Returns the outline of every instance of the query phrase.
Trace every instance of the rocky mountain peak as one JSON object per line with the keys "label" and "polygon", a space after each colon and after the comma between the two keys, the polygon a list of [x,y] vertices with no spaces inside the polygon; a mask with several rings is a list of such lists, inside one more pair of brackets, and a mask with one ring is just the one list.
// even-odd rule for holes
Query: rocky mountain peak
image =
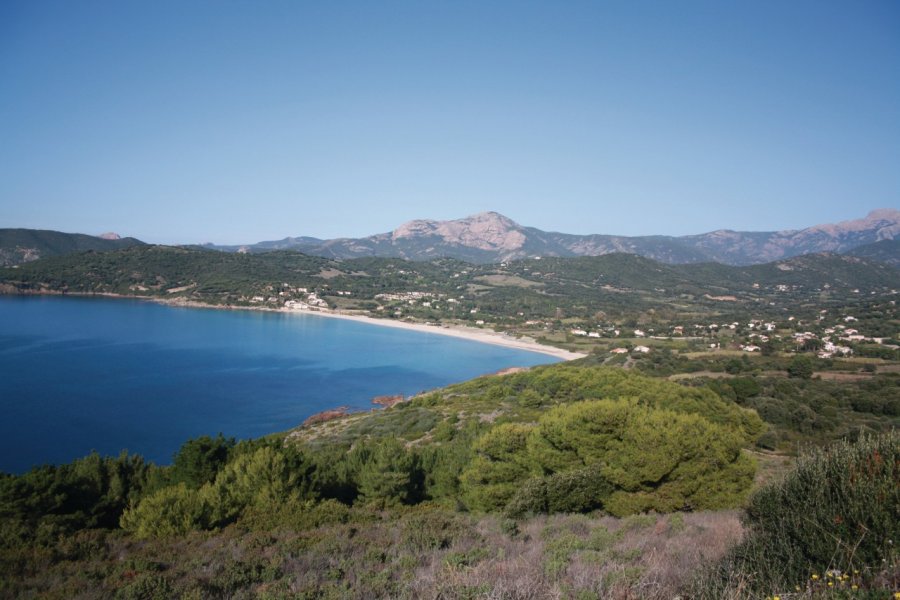
{"label": "rocky mountain peak", "polygon": [[416,220],[405,223],[392,232],[391,237],[393,241],[405,239],[429,237],[433,236],[438,237],[445,243],[464,246],[484,250],[502,250],[509,251],[521,248],[527,239],[519,225],[507,217],[495,212],[483,212],[460,219],[447,221]]}
{"label": "rocky mountain peak", "polygon": [[844,221],[832,224],[826,224],[814,226],[800,232],[802,234],[824,234],[834,237],[848,236],[862,232],[868,232],[874,235],[874,240],[892,239],[900,235],[900,211],[889,208],[872,210],[865,218]]}

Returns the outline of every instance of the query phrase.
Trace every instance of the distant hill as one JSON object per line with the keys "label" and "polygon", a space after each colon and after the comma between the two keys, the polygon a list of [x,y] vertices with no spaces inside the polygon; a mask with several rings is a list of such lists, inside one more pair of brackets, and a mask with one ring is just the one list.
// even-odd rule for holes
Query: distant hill
{"label": "distant hill", "polygon": [[759,264],[806,254],[826,252],[845,253],[861,246],[900,237],[900,210],[879,209],[861,219],[815,226],[800,230],[768,232],[743,232],[722,230],[691,236],[657,236],[577,235],[545,231],[532,227],[525,227],[498,213],[487,212],[452,221],[416,220],[405,223],[393,231],[356,239],[342,238],[327,240],[305,237],[294,237],[242,246],[208,246],[213,249],[248,252],[263,252],[278,249],[292,249],[326,258],[345,259],[367,256],[394,257],[418,261],[446,257],[479,264],[495,263],[538,256],[549,257],[596,256],[620,252],[640,255],[668,264],[715,262],[732,265]]}
{"label": "distant hill", "polygon": [[849,251],[847,254],[885,263],[900,269],[900,239],[890,239],[860,246]]}
{"label": "distant hill", "polygon": [[90,250],[99,251],[114,250],[144,244],[135,238],[122,238],[113,233],[106,233],[101,236],[59,232],[50,230],[16,229],[0,229],[0,266],[13,266],[46,257],[62,255]]}
{"label": "distant hill", "polygon": [[480,319],[469,312],[472,308],[512,318],[526,314],[549,318],[561,307],[568,315],[589,315],[599,309],[608,310],[613,306],[630,311],[653,307],[664,309],[673,302],[693,304],[728,296],[732,305],[758,306],[776,300],[784,306],[831,291],[841,298],[900,289],[900,269],[859,257],[827,253],[807,255],[766,264],[739,267],[712,263],[670,265],[632,254],[618,253],[594,257],[555,257],[514,261],[500,265],[474,265],[450,259],[419,261],[373,257],[342,260],[311,256],[292,251],[257,253],[229,253],[195,248],[141,245],[116,251],[64,255],[24,264],[15,269],[0,269],[0,291],[26,293],[44,292],[109,293],[183,299],[205,303],[278,307],[288,300],[308,301],[305,290],[318,292],[328,305],[370,311],[377,308],[379,295],[419,291],[455,300],[448,317]]}

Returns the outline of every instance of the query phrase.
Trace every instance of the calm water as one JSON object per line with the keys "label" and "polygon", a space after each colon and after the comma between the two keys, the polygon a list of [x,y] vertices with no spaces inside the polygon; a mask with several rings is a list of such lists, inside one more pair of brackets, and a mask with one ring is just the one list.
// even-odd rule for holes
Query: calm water
{"label": "calm water", "polygon": [[36,464],[68,461],[95,450],[108,455],[126,449],[165,464],[185,439],[204,434],[252,438],[291,428],[318,411],[343,405],[367,410],[374,395],[411,394],[512,366],[528,366],[556,361],[553,357],[446,337],[307,315],[176,308],[138,301],[97,299],[0,297],[0,471],[21,472]]}

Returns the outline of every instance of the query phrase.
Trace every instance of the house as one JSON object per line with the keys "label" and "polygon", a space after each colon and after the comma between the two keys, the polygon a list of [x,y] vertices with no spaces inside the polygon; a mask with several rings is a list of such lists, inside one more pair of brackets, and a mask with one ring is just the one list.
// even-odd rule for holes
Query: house
{"label": "house", "polygon": [[652,350],[649,347],[641,345],[634,347],[633,351],[637,352],[642,353],[648,353]]}
{"label": "house", "polygon": [[618,347],[611,350],[610,351],[611,354],[625,354],[629,352],[627,348]]}

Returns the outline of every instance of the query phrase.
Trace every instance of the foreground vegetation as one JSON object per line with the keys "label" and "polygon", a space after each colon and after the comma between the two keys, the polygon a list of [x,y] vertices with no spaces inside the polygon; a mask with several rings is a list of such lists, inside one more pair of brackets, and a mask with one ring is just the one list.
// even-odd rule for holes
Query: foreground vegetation
{"label": "foreground vegetation", "polygon": [[773,481],[748,495],[758,478],[755,446],[768,427],[755,413],[707,386],[683,385],[621,369],[562,363],[502,376],[485,377],[432,392],[381,411],[354,414],[255,441],[202,437],[186,442],[166,468],[148,464],[138,456],[88,457],[66,465],[40,467],[22,475],[0,477],[0,593],[6,597],[229,598],[233,597],[660,598],[758,598],[774,594],[815,598],[820,591],[810,576],[850,575],[831,584],[879,599],[900,584],[897,556],[891,543],[900,533],[900,434],[889,431],[806,454],[787,475],[762,474]]}

